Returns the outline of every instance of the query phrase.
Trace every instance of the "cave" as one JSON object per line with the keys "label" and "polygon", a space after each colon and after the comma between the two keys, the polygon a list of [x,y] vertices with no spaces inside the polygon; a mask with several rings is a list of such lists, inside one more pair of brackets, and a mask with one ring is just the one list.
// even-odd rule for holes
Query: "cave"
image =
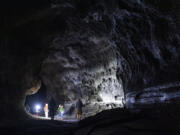
{"label": "cave", "polygon": [[[47,89],[44,84],[41,84],[41,86],[38,91],[35,92],[37,93],[33,92],[35,93],[31,93],[31,94],[26,96],[24,104],[24,108],[27,114],[32,115],[36,115],[38,113],[39,116],[44,116],[43,108],[48,101],[50,96],[48,96]],[[41,107],[37,110],[36,111],[36,106],[40,106]]]}
{"label": "cave", "polygon": [[[85,0],[31,0],[27,1],[21,0],[7,0],[1,2],[0,25],[0,117],[0,134],[4,135],[8,134],[27,135],[39,134],[50,135],[117,135],[121,134],[134,135],[144,134],[148,135],[176,135],[180,134],[180,34],[180,0]],[[53,98],[56,105],[62,104],[65,108],[66,116],[63,120],[52,119],[44,119],[44,114],[42,109],[40,117],[34,116],[33,108],[37,101],[43,106],[51,101]],[[76,114],[75,103],[77,99],[81,100],[83,105],[82,110],[82,116],[80,120],[73,120]],[[30,110],[26,107],[29,103]]]}

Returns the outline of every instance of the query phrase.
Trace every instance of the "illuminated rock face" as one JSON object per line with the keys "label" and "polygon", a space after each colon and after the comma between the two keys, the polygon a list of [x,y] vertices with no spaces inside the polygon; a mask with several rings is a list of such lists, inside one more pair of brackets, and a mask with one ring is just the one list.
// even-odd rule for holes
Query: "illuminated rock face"
{"label": "illuminated rock face", "polygon": [[[172,19],[164,15],[155,9],[153,10],[140,1],[115,1],[111,3],[105,2],[95,2],[83,3],[82,1],[75,3],[69,3],[66,6],[61,3],[56,2],[56,14],[59,13],[56,19],[64,24],[65,31],[56,33],[53,38],[50,44],[50,50],[49,57],[43,62],[41,74],[44,82],[52,92],[58,102],[62,103],[65,101],[69,101],[73,102],[77,97],[81,97],[86,106],[96,103],[102,105],[111,103],[120,104],[117,106],[123,106],[124,92],[128,108],[135,103],[142,104],[146,104],[159,102],[163,102],[168,99],[163,89],[159,89],[161,85],[169,85],[169,83],[178,83],[180,75],[178,70],[179,66],[179,36],[176,30],[177,28]],[[66,14],[61,8],[57,8],[62,6],[69,11],[65,18],[62,13]],[[172,96],[174,92],[169,91]],[[136,4],[137,8],[133,8]],[[77,15],[73,13],[77,11]],[[78,8],[82,10],[80,12]]]}
{"label": "illuminated rock face", "polygon": [[[12,5],[7,4],[2,18],[4,23],[0,25],[1,30],[0,45],[0,59],[1,63],[0,70],[0,82],[1,92],[0,96],[1,116],[5,118],[11,114],[12,110],[16,113],[8,119],[24,118],[23,106],[25,95],[34,93],[40,85],[32,85],[35,80],[40,80],[47,86],[47,90],[53,95],[58,103],[69,102],[73,102],[76,98],[81,97],[87,108],[93,110],[92,113],[98,112],[104,109],[110,108],[122,105],[123,97],[127,102],[127,106],[160,102],[178,100],[179,96],[177,91],[179,91],[180,71],[180,42],[178,17],[170,12],[176,6],[176,2],[173,3],[169,0],[159,0],[159,8],[156,3],[144,0],[129,0],[99,1],[89,0],[85,2],[84,0],[72,1],[53,1],[40,0],[40,2],[33,0],[27,2],[17,3],[13,1]],[[173,7],[165,12],[161,6],[164,1],[171,3],[166,5]]]}
{"label": "illuminated rock face", "polygon": [[39,80],[33,80],[30,88],[26,91],[26,95],[30,95],[34,94],[40,89],[41,85],[41,81]]}
{"label": "illuminated rock face", "polygon": [[[99,39],[92,37],[87,38],[89,39],[79,41],[79,43],[74,42],[70,44],[66,44],[66,42],[59,42],[56,38],[56,44],[51,45],[51,49],[55,49],[59,51],[52,52],[49,56],[44,62],[42,66],[41,76],[42,76],[44,82],[48,89],[52,91],[53,95],[56,99],[56,101],[63,104],[68,102],[73,104],[78,98],[81,98],[85,106],[84,111],[91,106],[91,110],[88,111],[89,114],[93,114],[108,108],[109,110],[111,107],[105,105],[108,104],[116,104],[112,108],[117,107],[123,107],[122,100],[124,97],[124,93],[121,79],[117,77],[117,71],[118,65],[116,53],[112,47],[111,42],[104,38],[103,39]],[[92,108],[94,104],[94,109]],[[99,106],[99,109],[96,107]],[[67,37],[68,40],[68,34]]]}

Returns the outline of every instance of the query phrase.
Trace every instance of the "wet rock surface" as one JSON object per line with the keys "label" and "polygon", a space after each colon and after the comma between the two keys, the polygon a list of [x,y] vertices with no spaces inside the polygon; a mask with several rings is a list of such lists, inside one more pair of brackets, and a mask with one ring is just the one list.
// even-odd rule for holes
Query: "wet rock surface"
{"label": "wet rock surface", "polygon": [[179,82],[175,82],[173,83],[167,84],[151,87],[150,87],[143,89],[143,92],[139,91],[141,92],[134,91],[136,92],[129,92],[126,96],[126,106],[129,108],[137,108],[139,106],[143,107],[143,108],[150,105],[158,104],[163,102],[164,103],[179,102],[179,94],[180,87]]}
{"label": "wet rock surface", "polygon": [[[82,1],[84,0],[70,1],[53,1],[32,0],[27,2],[20,1],[6,2],[3,3],[0,26],[1,30],[0,35],[0,62],[2,63],[0,67],[0,105],[1,109],[0,116],[3,122],[7,123],[11,121],[24,120],[30,119],[25,113],[23,107],[26,94],[36,93],[40,86],[40,80],[47,88],[49,95],[54,97],[57,103],[71,103],[76,99],[81,97],[85,106],[86,117],[92,115],[103,110],[118,107],[123,107],[124,101],[128,102],[124,105],[128,108],[135,108],[140,105],[147,105],[151,104],[153,106],[161,102],[179,102],[180,60],[180,53],[179,17],[177,5],[180,1],[174,0],[174,2],[159,0],[158,2],[142,0],[113,0],[115,1],[96,0]],[[169,4],[173,8],[167,8]]]}

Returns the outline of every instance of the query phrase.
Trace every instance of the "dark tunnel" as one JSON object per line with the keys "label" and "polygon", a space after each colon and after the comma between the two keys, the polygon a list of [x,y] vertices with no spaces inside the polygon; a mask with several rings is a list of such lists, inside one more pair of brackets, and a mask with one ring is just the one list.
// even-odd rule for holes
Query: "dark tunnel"
{"label": "dark tunnel", "polygon": [[0,9],[0,105],[0,134],[29,135],[39,134],[50,135],[120,135],[124,134],[131,135],[141,134],[152,135],[180,135],[180,129],[180,35],[179,31],[180,27],[180,0],[85,0],[31,0],[27,1],[21,0],[7,0],[0,2]]}

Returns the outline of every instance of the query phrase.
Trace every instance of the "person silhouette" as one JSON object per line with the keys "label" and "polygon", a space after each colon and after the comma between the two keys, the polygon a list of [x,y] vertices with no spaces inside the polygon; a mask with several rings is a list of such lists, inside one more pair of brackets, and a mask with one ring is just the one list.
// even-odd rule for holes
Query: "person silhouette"
{"label": "person silhouette", "polygon": [[48,108],[48,104],[45,104],[44,109],[44,113],[46,118],[48,118],[48,114],[49,110]]}
{"label": "person silhouette", "polygon": [[75,105],[76,111],[76,117],[77,119],[81,119],[82,115],[82,110],[83,104],[80,98],[79,97],[76,101]]}
{"label": "person silhouette", "polygon": [[53,119],[54,121],[54,117],[56,110],[56,104],[53,98],[52,97],[49,103],[49,113],[52,121]]}

